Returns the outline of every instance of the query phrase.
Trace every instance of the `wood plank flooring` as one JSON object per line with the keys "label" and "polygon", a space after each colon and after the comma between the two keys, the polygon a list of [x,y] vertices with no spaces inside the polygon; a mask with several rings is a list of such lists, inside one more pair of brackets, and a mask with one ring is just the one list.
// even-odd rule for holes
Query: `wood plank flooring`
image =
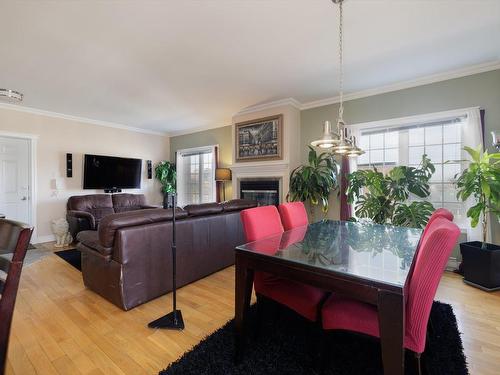
{"label": "wood plank flooring", "polygon": [[[169,311],[171,307],[170,295],[161,297],[126,313],[84,287],[80,273],[55,255],[50,255],[40,261],[24,269],[18,296],[11,334],[7,368],[7,375],[52,374],[135,374],[156,374],[194,345],[233,317],[234,285],[234,267],[228,268],[179,290],[178,299],[187,327],[183,332],[147,329],[147,323]],[[463,284],[460,277],[446,272],[439,287],[437,299],[452,304],[458,318],[471,375],[491,375],[500,373],[500,293],[486,293]]]}

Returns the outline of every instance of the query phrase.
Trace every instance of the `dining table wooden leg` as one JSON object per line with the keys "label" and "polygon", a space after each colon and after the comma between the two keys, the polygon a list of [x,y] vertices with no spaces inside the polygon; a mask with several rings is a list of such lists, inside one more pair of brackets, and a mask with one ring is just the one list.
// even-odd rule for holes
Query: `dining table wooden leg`
{"label": "dining table wooden leg", "polygon": [[404,348],[405,320],[405,315],[404,296],[399,294],[380,291],[378,295],[378,314],[383,366],[385,375],[400,375],[404,374],[404,357],[405,353]]}
{"label": "dining table wooden leg", "polygon": [[247,261],[236,253],[235,270],[235,362],[238,363],[241,359],[243,355],[246,337],[246,323],[245,319],[250,305],[253,282],[253,270],[248,268]]}

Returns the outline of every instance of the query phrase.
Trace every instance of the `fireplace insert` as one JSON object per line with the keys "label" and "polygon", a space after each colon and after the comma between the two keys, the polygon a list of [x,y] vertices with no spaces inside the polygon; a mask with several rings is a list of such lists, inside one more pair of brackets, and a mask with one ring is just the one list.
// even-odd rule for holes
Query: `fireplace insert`
{"label": "fireplace insert", "polygon": [[280,200],[279,193],[279,179],[257,179],[253,180],[240,180],[240,198],[245,199],[249,199],[257,201],[259,206],[272,205],[278,205]]}

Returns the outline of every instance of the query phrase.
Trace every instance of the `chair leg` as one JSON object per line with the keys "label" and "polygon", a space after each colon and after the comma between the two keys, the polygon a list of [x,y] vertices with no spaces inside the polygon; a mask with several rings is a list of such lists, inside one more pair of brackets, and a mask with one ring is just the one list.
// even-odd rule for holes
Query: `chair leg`
{"label": "chair leg", "polygon": [[256,317],[254,329],[254,338],[256,339],[261,336],[260,335],[262,328],[263,321],[264,315],[264,305],[263,307],[264,302],[263,298],[259,295],[257,293],[256,298]]}
{"label": "chair leg", "polygon": [[417,366],[417,373],[418,375],[422,375],[421,358],[421,353],[414,353],[416,368]]}

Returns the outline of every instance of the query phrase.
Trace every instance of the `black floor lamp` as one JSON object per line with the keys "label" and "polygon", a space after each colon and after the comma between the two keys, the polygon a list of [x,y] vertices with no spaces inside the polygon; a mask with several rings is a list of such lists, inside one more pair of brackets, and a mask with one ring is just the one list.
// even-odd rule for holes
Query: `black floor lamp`
{"label": "black floor lamp", "polygon": [[172,294],[173,292],[173,311],[149,323],[147,327],[154,328],[159,328],[170,329],[183,330],[185,327],[184,322],[182,316],[181,310],[177,310],[176,301],[176,193],[172,193],[172,243],[171,247],[172,255],[172,265],[173,287]]}
{"label": "black floor lamp", "polygon": [[225,201],[225,185],[226,181],[231,181],[232,177],[230,168],[216,168],[215,173],[215,180],[218,182],[222,182],[222,192],[223,194],[222,201]]}

